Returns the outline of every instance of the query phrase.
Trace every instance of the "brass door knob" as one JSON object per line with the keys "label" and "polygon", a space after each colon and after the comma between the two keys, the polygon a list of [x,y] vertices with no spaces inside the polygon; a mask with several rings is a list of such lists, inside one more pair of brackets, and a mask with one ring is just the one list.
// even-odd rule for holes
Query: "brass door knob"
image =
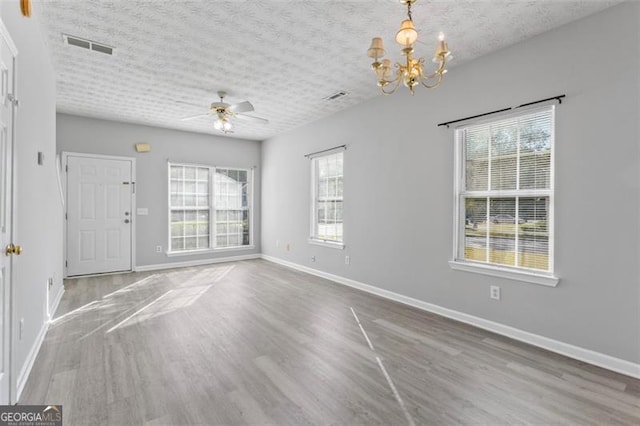
{"label": "brass door knob", "polygon": [[21,246],[19,245],[10,244],[6,246],[5,250],[5,254],[8,256],[12,254],[19,255],[21,254],[23,250]]}

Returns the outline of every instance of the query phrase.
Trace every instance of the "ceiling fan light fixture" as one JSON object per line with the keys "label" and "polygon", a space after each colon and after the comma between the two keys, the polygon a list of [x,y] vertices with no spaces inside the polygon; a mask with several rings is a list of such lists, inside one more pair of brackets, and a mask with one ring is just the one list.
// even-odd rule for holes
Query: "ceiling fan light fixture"
{"label": "ceiling fan light fixture", "polygon": [[214,129],[223,133],[232,133],[233,126],[232,121],[239,119],[256,123],[267,124],[268,120],[262,118],[244,114],[246,112],[254,111],[253,105],[248,101],[235,104],[229,104],[224,101],[227,92],[220,91],[217,95],[221,98],[219,102],[215,102],[210,105],[208,113],[184,118],[180,120],[185,121],[210,116],[214,117]]}
{"label": "ceiling fan light fixture", "polygon": [[217,118],[214,122],[214,128],[219,131],[226,133],[232,129],[232,125],[231,124],[226,118]]}

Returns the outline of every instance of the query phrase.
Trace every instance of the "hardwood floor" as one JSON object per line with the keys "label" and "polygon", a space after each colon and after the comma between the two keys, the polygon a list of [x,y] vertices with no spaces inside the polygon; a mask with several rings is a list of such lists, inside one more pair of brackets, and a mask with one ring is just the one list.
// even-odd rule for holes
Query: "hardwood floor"
{"label": "hardwood floor", "polygon": [[190,424],[381,424],[390,425],[435,424],[640,424],[640,381],[425,312],[261,260],[254,260],[201,267],[68,280],[57,318],[52,322],[19,404],[63,404],[65,425]]}

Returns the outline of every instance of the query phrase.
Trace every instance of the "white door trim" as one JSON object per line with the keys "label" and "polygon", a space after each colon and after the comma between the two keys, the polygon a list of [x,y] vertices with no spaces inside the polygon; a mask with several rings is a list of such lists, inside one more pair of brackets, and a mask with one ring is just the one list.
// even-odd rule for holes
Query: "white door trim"
{"label": "white door trim", "polygon": [[64,178],[61,179],[62,183],[62,189],[65,201],[64,206],[63,229],[63,250],[64,254],[63,267],[63,277],[67,279],[67,269],[66,265],[67,255],[67,222],[66,218],[68,205],[67,201],[67,181],[66,177],[68,161],[68,157],[78,157],[98,159],[131,161],[132,168],[131,171],[131,180],[133,183],[131,205],[131,271],[135,271],[136,259],[136,228],[137,224],[136,203],[137,190],[136,179],[136,157],[130,157],[98,154],[71,152],[63,151],[61,154],[61,173],[64,173]]}
{"label": "white door trim", "polygon": [[12,39],[8,30],[1,19],[0,20],[0,35],[4,38],[8,45],[14,57],[18,55],[18,50],[15,44]]}
{"label": "white door trim", "polygon": [[[16,300],[15,302],[13,267],[11,267],[11,275],[9,278],[9,291],[10,295],[9,306],[9,334],[8,338],[9,350],[8,370],[9,378],[9,403],[13,404],[17,402],[17,379],[18,373],[16,363],[16,335],[14,327],[17,323],[16,312]],[[12,115],[12,130],[10,143],[12,147],[11,170],[12,173],[10,186],[12,194],[11,218],[12,216],[10,231],[13,241],[16,241],[17,235],[16,219],[17,215],[17,182],[16,178],[17,162],[15,158],[16,138],[17,131],[16,126],[16,121],[17,109],[14,104]],[[17,68],[16,64],[17,62],[18,50],[9,32],[0,17],[0,35],[6,42],[14,58],[13,65],[13,87],[10,88],[14,97],[18,98],[17,88],[18,84]]]}

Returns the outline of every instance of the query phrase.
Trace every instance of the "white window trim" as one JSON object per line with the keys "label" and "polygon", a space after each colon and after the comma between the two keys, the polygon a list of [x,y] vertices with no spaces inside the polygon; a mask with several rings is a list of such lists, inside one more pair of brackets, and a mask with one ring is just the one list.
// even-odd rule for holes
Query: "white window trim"
{"label": "white window trim", "polygon": [[449,261],[450,269],[468,272],[497,277],[509,279],[552,287],[556,287],[559,281],[558,277],[541,273],[529,272],[523,269],[515,269],[488,264],[459,260],[453,260]]}
{"label": "white window trim", "polygon": [[313,238],[309,238],[308,243],[310,244],[327,247],[337,249],[343,250],[345,247],[344,243],[328,240],[324,240]]}
{"label": "white window trim", "polygon": [[[167,249],[164,254],[168,257],[174,257],[196,255],[202,254],[233,251],[248,250],[255,249],[254,238],[254,193],[255,167],[249,167],[245,168],[237,167],[212,166],[203,164],[176,162],[169,162],[167,168],[167,209],[168,213],[167,236],[168,240]],[[171,165],[178,166],[208,168],[210,177],[209,200],[209,209],[210,213],[209,222],[209,240],[212,247],[205,249],[199,249],[171,251]],[[216,210],[214,205],[215,189],[214,181],[216,169],[240,170],[249,172],[248,204],[249,210],[249,245],[244,245],[232,247],[215,247],[216,242],[214,229],[216,222],[215,218],[216,214]]]}
{"label": "white window trim", "polygon": [[165,252],[167,257],[176,257],[193,255],[213,253],[244,250],[250,250],[255,249],[255,245],[247,245],[249,246],[226,247],[215,248],[203,249],[187,250],[179,251],[169,251]]}
{"label": "white window trim", "polygon": [[[332,149],[321,151],[315,154],[308,155],[308,157],[311,162],[311,172],[310,176],[311,184],[311,205],[310,228],[310,236],[307,243],[311,244],[336,249],[343,250],[345,247],[344,215],[343,218],[343,230],[342,241],[326,240],[315,237],[317,220],[316,203],[317,193],[316,182],[318,178],[317,174],[318,172],[314,162],[315,159],[321,157],[335,154],[339,152],[346,151],[346,146],[341,146]],[[343,207],[344,205],[344,187],[343,189]],[[344,178],[344,161],[343,163],[343,180]]]}
{"label": "white window trim", "polygon": [[[555,190],[555,122],[556,110],[554,105],[541,106],[520,109],[516,112],[512,112],[468,122],[455,128],[455,143],[454,152],[455,160],[454,183],[454,210],[453,233],[453,250],[452,259],[448,262],[451,269],[461,271],[504,278],[546,286],[554,287],[558,285],[560,278],[554,275],[554,249],[555,243],[554,212],[555,202],[554,198]],[[549,272],[529,270],[529,269],[469,261],[464,259],[461,254],[461,249],[464,245],[464,232],[462,232],[465,217],[464,206],[461,202],[464,179],[464,153],[459,130],[472,125],[505,119],[511,117],[524,115],[549,109],[553,113],[551,142],[550,186],[548,190],[532,192],[532,194],[539,195],[543,194],[549,197],[548,227],[549,231]],[[527,196],[527,191],[518,191],[517,196]],[[508,195],[506,191],[501,191],[500,195]]]}

